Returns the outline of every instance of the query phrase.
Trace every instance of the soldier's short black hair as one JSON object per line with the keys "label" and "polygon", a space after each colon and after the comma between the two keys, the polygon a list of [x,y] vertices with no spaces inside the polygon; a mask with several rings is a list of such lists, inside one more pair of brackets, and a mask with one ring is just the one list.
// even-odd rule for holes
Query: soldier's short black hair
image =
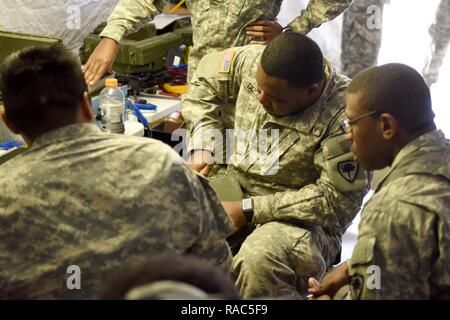
{"label": "soldier's short black hair", "polygon": [[322,52],[318,45],[311,39],[301,33],[291,32],[285,32],[275,38],[268,44],[261,57],[261,66],[265,73],[273,77],[287,80],[291,86],[305,87],[319,82],[323,80],[325,76],[324,71],[324,61]]}
{"label": "soldier's short black hair", "polygon": [[58,127],[62,124],[69,124],[76,114],[76,108],[80,103],[87,88],[80,65],[73,55],[60,44],[49,48],[39,47],[32,47],[13,54],[5,60],[0,69],[0,84],[5,110],[10,120],[17,128],[26,133],[33,132],[37,127],[44,128]]}
{"label": "soldier's short black hair", "polygon": [[[99,298],[106,300],[114,300],[125,299],[127,294],[134,288],[162,281],[170,281],[191,286],[200,290],[209,295],[217,298],[230,299],[240,299],[239,292],[230,277],[223,273],[203,259],[190,255],[162,254],[150,255],[143,260],[131,264],[113,273],[106,279],[106,283]],[[164,297],[153,294],[152,296],[144,297],[140,299],[163,299]],[[186,299],[193,298],[187,296]]]}
{"label": "soldier's short black hair", "polygon": [[430,91],[423,77],[413,68],[403,64],[396,63],[392,63],[376,67],[369,68],[357,74],[347,89],[347,93],[352,93],[359,94],[363,106],[369,111],[377,111],[389,113],[399,121],[401,126],[410,133],[414,133],[433,123],[435,115],[432,109],[432,103]]}

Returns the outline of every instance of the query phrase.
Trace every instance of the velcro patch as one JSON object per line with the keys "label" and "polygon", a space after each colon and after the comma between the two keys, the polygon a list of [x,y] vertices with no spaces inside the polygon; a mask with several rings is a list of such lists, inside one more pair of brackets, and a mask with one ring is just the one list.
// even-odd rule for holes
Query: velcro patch
{"label": "velcro patch", "polygon": [[361,298],[362,290],[363,292],[364,281],[364,277],[358,274],[356,274],[350,277],[350,289],[351,295],[353,300],[358,300]]}
{"label": "velcro patch", "polygon": [[359,163],[355,161],[346,161],[338,163],[338,170],[342,177],[349,182],[352,183],[354,182],[358,174],[359,168]]}
{"label": "velcro patch", "polygon": [[227,50],[224,54],[220,63],[219,68],[219,73],[229,73],[231,69],[231,65],[235,55],[235,51],[233,50]]}

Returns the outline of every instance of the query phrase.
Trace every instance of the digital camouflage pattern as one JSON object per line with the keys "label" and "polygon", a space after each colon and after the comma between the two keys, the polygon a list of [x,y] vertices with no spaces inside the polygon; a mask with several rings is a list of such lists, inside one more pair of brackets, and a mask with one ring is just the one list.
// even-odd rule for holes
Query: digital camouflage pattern
{"label": "digital camouflage pattern", "polygon": [[[365,206],[362,212],[357,243],[349,263],[350,289],[352,299],[450,299],[450,143],[440,131],[432,131],[416,139],[403,148],[397,156],[386,178],[376,188],[375,193]],[[368,267],[373,265],[380,267],[380,290],[374,289],[373,273],[368,273]]]}
{"label": "digital camouflage pattern", "polygon": [[[0,226],[0,298],[94,298],[101,288],[103,279],[114,269],[139,260],[150,254],[165,253],[188,253],[204,259],[226,271],[230,270],[231,254],[225,239],[235,228],[204,179],[197,177],[169,147],[156,140],[103,133],[93,124],[77,124],[54,130],[39,137],[28,151],[0,166]],[[71,264],[81,267],[81,290],[67,290],[66,281],[70,275],[65,272]]]}
{"label": "digital camouflage pattern", "polygon": [[[190,12],[193,31],[193,38],[194,46],[190,54],[189,61],[190,75],[193,74],[199,61],[205,54],[236,46],[241,46],[249,43],[252,39],[246,35],[245,28],[251,22],[262,19],[267,20],[275,20],[280,10],[283,0],[257,0],[247,1],[225,0],[186,0],[187,6]],[[139,22],[152,17],[162,10],[165,1],[151,0],[120,0],[110,17],[106,27],[100,36],[114,39],[118,41]],[[306,9],[289,25],[294,31],[305,33],[336,17],[351,5],[352,0],[310,0]]]}
{"label": "digital camouflage pattern", "polygon": [[441,0],[436,13],[436,20],[430,28],[429,32],[432,38],[432,52],[429,60],[423,71],[426,82],[430,86],[439,80],[439,72],[447,53],[450,42],[450,0]]}
{"label": "digital camouflage pattern", "polygon": [[[344,118],[345,90],[349,82],[348,78],[336,74],[333,68],[327,64],[325,68],[327,77],[326,86],[322,95],[315,104],[296,114],[283,117],[273,117],[267,113],[259,102],[256,87],[255,72],[265,46],[251,45],[206,55],[200,63],[182,107],[182,112],[191,136],[189,150],[200,149],[216,150],[216,146],[205,132],[216,128],[223,133],[234,121],[234,152],[226,169],[226,174],[233,175],[237,178],[245,195],[254,198],[254,214],[253,223],[258,226],[244,243],[234,261],[233,271],[244,298],[267,296],[273,297],[282,296],[297,297],[307,289],[306,281],[309,276],[320,275],[334,262],[340,251],[341,237],[359,209],[367,187],[363,170],[354,162],[349,143],[345,141],[338,122]],[[339,171],[340,163],[347,163],[354,171],[353,181],[347,181]],[[257,133],[258,139],[246,139],[238,135],[239,130]],[[272,134],[265,138],[258,135],[265,130],[278,130],[279,140]],[[232,50],[229,72],[223,72],[224,59],[228,59]],[[259,161],[249,161],[256,149]]]}
{"label": "digital camouflage pattern", "polygon": [[[344,13],[344,17],[342,35],[342,51],[341,55],[342,73],[352,78],[357,74],[367,68],[377,65],[379,50],[380,52],[382,37],[382,14],[384,5],[387,0],[355,0],[350,8]],[[381,23],[377,26],[377,22]]]}

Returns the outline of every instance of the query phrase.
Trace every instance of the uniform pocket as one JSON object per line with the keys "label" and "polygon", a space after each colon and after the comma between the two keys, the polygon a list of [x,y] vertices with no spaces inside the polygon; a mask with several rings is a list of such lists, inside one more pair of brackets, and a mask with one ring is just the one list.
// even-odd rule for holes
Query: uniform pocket
{"label": "uniform pocket", "polygon": [[[271,141],[269,145],[263,140],[260,140],[255,146],[258,150],[258,161],[254,162],[250,161],[245,169],[248,172],[252,172],[254,173],[259,172],[260,175],[269,176],[278,174],[283,164],[283,157],[285,153],[297,143],[300,138],[296,131],[285,130],[279,135],[275,132],[271,136]],[[265,128],[269,130],[273,128]],[[272,129],[276,131],[276,128]]]}
{"label": "uniform pocket", "polygon": [[240,14],[244,5],[246,1],[245,0],[239,1],[241,0],[232,0],[230,4],[229,5],[229,11],[237,15],[241,15]]}
{"label": "uniform pocket", "polygon": [[327,172],[328,172],[330,181],[337,190],[343,192],[348,192],[361,190],[368,186],[368,178],[367,173],[354,158],[354,154],[350,151],[350,145],[343,135],[340,135],[329,138],[322,142],[321,146],[325,160]]}
{"label": "uniform pocket", "polygon": [[374,252],[376,241],[375,235],[366,235],[368,236],[363,236],[359,238],[352,255],[351,260],[352,265],[363,265],[368,264],[372,262],[374,258]]}
{"label": "uniform pocket", "polygon": [[376,291],[369,287],[368,282],[369,268],[375,264],[374,257],[375,259],[375,254],[376,236],[372,234],[361,236],[358,240],[350,260],[349,273],[349,283],[350,293],[353,300],[366,299],[374,299],[376,295]]}

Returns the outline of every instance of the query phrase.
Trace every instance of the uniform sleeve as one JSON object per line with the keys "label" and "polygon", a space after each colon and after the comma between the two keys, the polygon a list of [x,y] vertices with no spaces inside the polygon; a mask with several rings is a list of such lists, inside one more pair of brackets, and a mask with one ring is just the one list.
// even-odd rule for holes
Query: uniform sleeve
{"label": "uniform sleeve", "polygon": [[288,25],[293,29],[293,30],[305,34],[309,33],[313,29],[318,27],[324,23],[332,20],[345,11],[352,4],[353,0],[338,0],[334,1],[324,0],[310,0],[306,9],[302,11],[301,15]]}
{"label": "uniform sleeve", "polygon": [[[343,135],[338,135],[325,140],[315,155],[314,160],[315,167],[321,177],[313,184],[307,185],[297,191],[286,191],[253,198],[254,202],[254,223],[261,224],[273,221],[284,221],[309,226],[319,226],[342,234],[351,223],[359,210],[364,196],[369,188],[365,172],[354,159],[354,155],[350,152],[348,143],[345,143]],[[346,146],[346,148],[336,148],[336,146]],[[348,168],[347,172],[341,168]]]}
{"label": "uniform sleeve", "polygon": [[199,232],[197,239],[193,246],[189,249],[187,253],[202,257],[214,265],[219,267],[224,273],[229,273],[231,269],[232,257],[226,238],[235,232],[235,226],[223,208],[216,195],[209,185],[205,178],[195,174],[190,170],[186,168],[186,171],[192,181],[194,188],[194,195],[197,200],[198,208],[201,217]]}
{"label": "uniform sleeve", "polygon": [[137,25],[144,20],[153,18],[157,14],[162,11],[163,8],[166,1],[162,0],[120,0],[112,13],[107,20],[107,25],[99,36],[102,37],[107,37],[115,40],[118,42],[129,32],[137,29]]}
{"label": "uniform sleeve", "polygon": [[249,62],[247,51],[253,51],[255,48],[244,47],[239,48],[231,48],[225,51],[209,54],[203,57],[199,64],[187,94],[183,101],[182,109],[182,113],[187,129],[190,134],[188,146],[188,151],[199,149],[209,150],[214,154],[216,150],[221,150],[224,137],[225,129],[231,129],[235,120],[230,120],[234,114],[235,103],[238,95],[243,75],[245,75],[250,65],[254,65],[254,61]]}
{"label": "uniform sleeve", "polygon": [[[449,262],[449,248],[448,225],[434,213],[429,212],[419,205],[389,197],[382,208],[378,203],[367,210],[364,210],[359,232],[358,239],[351,258],[348,263],[349,267],[349,280],[351,297],[355,300],[363,299],[404,300],[414,299],[449,298],[450,287]],[[397,192],[391,189],[390,193]]]}
{"label": "uniform sleeve", "polygon": [[[149,252],[171,252],[179,254],[191,254],[202,259],[226,272],[230,271],[232,257],[226,239],[234,230],[234,226],[215,195],[208,185],[203,182],[202,178],[189,169],[185,162],[173,149],[159,141],[153,141],[148,144],[146,152],[135,152],[139,161],[139,172],[134,167],[134,173],[141,178],[136,184],[142,187],[137,197],[138,201],[130,209],[130,213],[143,212],[139,219],[132,218],[134,232],[141,230],[146,235],[145,239]],[[128,196],[128,192],[124,190],[124,197]],[[148,158],[152,159],[149,164]]]}

